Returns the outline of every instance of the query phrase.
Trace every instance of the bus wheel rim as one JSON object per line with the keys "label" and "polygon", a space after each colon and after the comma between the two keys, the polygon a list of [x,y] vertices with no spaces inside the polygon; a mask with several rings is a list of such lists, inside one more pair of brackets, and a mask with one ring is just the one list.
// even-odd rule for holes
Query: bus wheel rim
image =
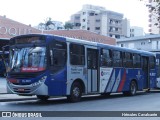
{"label": "bus wheel rim", "polygon": [[132,82],[131,89],[132,94],[135,94],[136,90],[135,84],[133,83]]}
{"label": "bus wheel rim", "polygon": [[76,98],[77,97],[80,95],[80,89],[77,87],[76,86],[73,90],[73,94]]}

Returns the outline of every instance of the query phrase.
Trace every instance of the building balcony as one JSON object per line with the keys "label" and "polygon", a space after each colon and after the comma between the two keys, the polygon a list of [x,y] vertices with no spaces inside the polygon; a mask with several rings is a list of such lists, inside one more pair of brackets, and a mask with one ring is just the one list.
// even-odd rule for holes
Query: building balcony
{"label": "building balcony", "polygon": [[111,30],[107,32],[111,33],[109,34],[122,34],[122,31]]}
{"label": "building balcony", "polygon": [[122,24],[118,24],[110,23],[108,25],[113,27],[117,27],[121,28],[122,26]]}

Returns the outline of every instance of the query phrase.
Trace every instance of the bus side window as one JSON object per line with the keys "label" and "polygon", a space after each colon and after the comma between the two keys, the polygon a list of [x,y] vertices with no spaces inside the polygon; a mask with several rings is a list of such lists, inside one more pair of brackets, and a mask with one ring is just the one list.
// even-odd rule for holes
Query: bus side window
{"label": "bus side window", "polygon": [[80,45],[71,43],[70,46],[70,64],[73,65],[85,65],[85,49],[83,45]]}
{"label": "bus side window", "polygon": [[133,64],[134,68],[140,68],[141,66],[141,56],[137,54],[133,54]]}
{"label": "bus side window", "polygon": [[131,53],[125,52],[124,55],[124,66],[128,68],[132,68],[133,66],[133,58]]}
{"label": "bus side window", "polygon": [[52,64],[55,66],[64,66],[66,62],[66,51],[64,50],[57,49],[53,49],[53,53]]}
{"label": "bus side window", "polygon": [[111,67],[112,65],[112,51],[107,49],[101,49],[101,66],[107,67]]}
{"label": "bus side window", "polygon": [[119,51],[113,51],[113,66],[116,67],[122,67],[122,53]]}
{"label": "bus side window", "polygon": [[150,57],[149,60],[150,69],[155,69],[155,63],[156,65],[155,61],[155,57]]}
{"label": "bus side window", "polygon": [[50,51],[49,49],[50,55],[50,70],[51,68],[52,72],[56,72],[62,69],[66,63],[67,59],[67,51],[66,53],[67,48],[67,44],[64,42],[54,40],[53,43],[50,44]]}

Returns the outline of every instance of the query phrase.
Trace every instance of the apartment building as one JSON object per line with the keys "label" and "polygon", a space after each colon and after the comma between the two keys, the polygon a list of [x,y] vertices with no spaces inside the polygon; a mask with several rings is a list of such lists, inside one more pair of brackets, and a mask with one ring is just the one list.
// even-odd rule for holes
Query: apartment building
{"label": "apartment building", "polygon": [[89,30],[89,31],[97,33],[103,35],[115,38],[128,37],[130,36],[130,24],[129,20],[125,19],[123,19],[123,14],[116,12],[107,10],[103,7],[90,5],[84,5],[81,11],[77,12],[77,13],[72,15],[71,18],[70,22],[74,24],[74,27],[72,28],[76,29]]}

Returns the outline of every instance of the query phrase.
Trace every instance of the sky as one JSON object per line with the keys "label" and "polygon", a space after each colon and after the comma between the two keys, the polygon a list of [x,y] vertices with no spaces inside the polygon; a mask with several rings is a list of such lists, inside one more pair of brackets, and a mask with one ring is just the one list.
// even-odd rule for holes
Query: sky
{"label": "sky", "polygon": [[132,26],[136,26],[143,27],[145,32],[148,32],[148,10],[146,6],[145,8],[145,2],[144,2],[137,0],[0,0],[0,15],[2,16],[6,15],[6,17],[25,24],[27,25],[31,24],[33,26],[37,26],[40,22],[44,22],[46,18],[50,17],[51,19],[56,21],[60,21],[64,23],[69,20],[71,15],[81,10],[83,5],[85,4],[89,4],[99,6],[105,7],[106,9],[124,14],[124,17],[130,20],[131,27]]}

